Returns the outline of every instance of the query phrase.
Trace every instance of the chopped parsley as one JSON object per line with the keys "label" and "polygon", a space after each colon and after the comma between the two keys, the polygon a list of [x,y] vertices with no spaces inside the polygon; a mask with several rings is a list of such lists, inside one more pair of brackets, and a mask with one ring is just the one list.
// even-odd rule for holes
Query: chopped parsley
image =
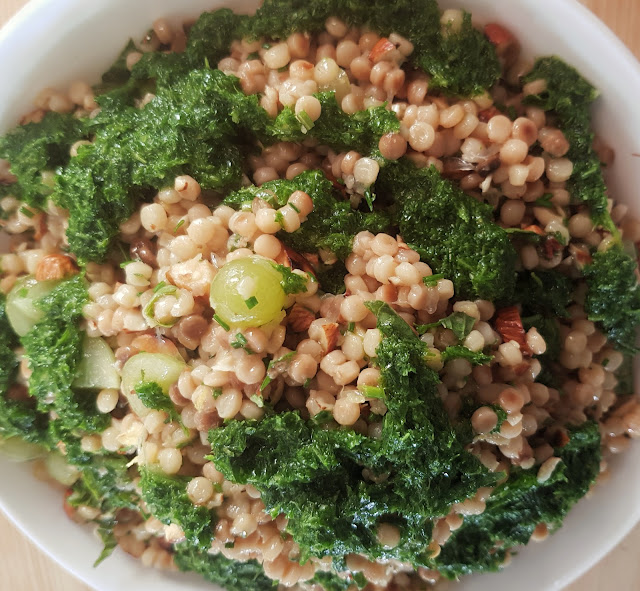
{"label": "chopped parsley", "polygon": [[424,325],[420,325],[416,326],[416,330],[420,333],[423,333],[440,326],[452,330],[454,334],[459,341],[463,341],[468,336],[476,322],[476,319],[468,315],[461,312],[453,312],[452,314],[436,322]]}
{"label": "chopped parsley", "polygon": [[438,283],[441,279],[444,279],[444,274],[442,273],[437,273],[439,274],[434,274],[429,276],[423,277],[423,282],[425,286],[430,287],[437,287]]}
{"label": "chopped parsley", "polygon": [[[381,388],[392,394],[385,397],[388,410],[383,419],[381,439],[374,440],[349,429],[326,430],[317,416],[307,422],[296,412],[267,413],[262,420],[231,421],[209,433],[212,450],[211,459],[228,480],[241,484],[251,484],[259,490],[267,511],[274,515],[284,513],[288,518],[287,530],[301,548],[301,558],[331,556],[337,569],[344,567],[344,556],[350,553],[361,553],[372,559],[394,559],[425,566],[431,563],[427,547],[431,539],[432,519],[448,513],[451,504],[473,496],[478,487],[494,485],[501,475],[489,473],[464,447],[469,441],[459,439],[450,423],[437,392],[438,375],[425,365],[425,345],[390,307],[380,301],[367,304],[376,315],[383,338],[377,350],[377,361],[381,371]],[[382,521],[394,523],[400,530],[402,538],[395,548],[382,547],[376,538],[376,529]],[[365,468],[378,475],[385,474],[390,477],[376,483],[362,475]]]}
{"label": "chopped parsley", "polygon": [[235,349],[243,349],[248,355],[254,354],[254,351],[248,346],[248,342],[246,337],[241,333],[236,333],[234,339],[230,342],[230,346]]}
{"label": "chopped parsley", "polygon": [[153,515],[163,523],[167,525],[173,523],[179,525],[184,532],[188,543],[201,551],[205,551],[210,548],[213,537],[213,530],[216,520],[215,513],[201,506],[195,506],[189,498],[186,491],[187,486],[191,479],[187,476],[168,476],[149,467],[140,467],[140,487],[142,494],[142,499],[146,504]]}
{"label": "chopped parsley", "polygon": [[584,273],[588,289],[585,298],[585,310],[590,320],[598,323],[614,346],[624,353],[632,355],[638,351],[636,330],[640,323],[640,286],[636,278],[637,261],[626,253],[621,247],[615,245],[605,251],[595,253],[591,264],[585,266]]}
{"label": "chopped parsley", "polygon": [[282,277],[280,284],[285,294],[289,295],[306,292],[307,290],[306,284],[308,279],[304,276],[294,272],[288,267],[276,263],[272,263],[274,268],[281,273]]}
{"label": "chopped parsley", "polygon": [[155,382],[139,382],[134,388],[137,395],[140,400],[147,408],[162,411],[167,413],[169,420],[181,423],[180,414],[169,397],[163,391],[160,385]]}
{"label": "chopped parsley", "polygon": [[539,94],[526,96],[523,100],[524,104],[534,105],[546,111],[552,111],[558,119],[558,126],[563,132],[570,146],[566,157],[573,162],[573,172],[566,184],[573,198],[588,205],[594,222],[617,235],[618,233],[608,211],[607,195],[600,162],[593,146],[594,133],[591,129],[591,117],[590,106],[598,95],[597,90],[573,68],[557,57],[545,57],[537,60],[531,72],[524,79],[524,83],[542,79],[546,81],[546,89]]}

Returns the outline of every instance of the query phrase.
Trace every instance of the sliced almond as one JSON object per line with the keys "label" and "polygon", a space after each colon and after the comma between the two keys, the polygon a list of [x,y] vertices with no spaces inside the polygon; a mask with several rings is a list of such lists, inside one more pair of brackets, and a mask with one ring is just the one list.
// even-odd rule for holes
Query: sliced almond
{"label": "sliced almond", "polygon": [[332,351],[336,348],[337,342],[340,334],[339,331],[339,325],[336,323],[330,323],[322,325],[322,330],[321,337],[319,342],[325,352],[328,353]]}
{"label": "sliced almond", "polygon": [[74,260],[69,256],[61,254],[54,254],[43,257],[38,264],[35,273],[35,279],[39,281],[52,280],[59,280],[74,275],[78,272],[78,267]]}
{"label": "sliced almond", "polygon": [[307,308],[296,303],[289,312],[287,320],[288,324],[294,332],[305,332],[316,318],[315,314]]}

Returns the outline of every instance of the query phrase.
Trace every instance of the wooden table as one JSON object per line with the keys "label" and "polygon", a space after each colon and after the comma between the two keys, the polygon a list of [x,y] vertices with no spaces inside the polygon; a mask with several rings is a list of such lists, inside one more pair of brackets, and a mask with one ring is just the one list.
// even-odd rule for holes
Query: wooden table
{"label": "wooden table", "polygon": [[[75,579],[35,547],[0,512],[0,572],[2,589],[21,591],[91,591],[89,587]],[[640,526],[637,526],[619,546],[565,591],[638,591],[640,587],[640,563],[638,551],[640,547]],[[579,0],[586,6],[595,12],[630,48],[640,59],[640,0]],[[0,25],[5,23],[27,0],[0,0]]]}

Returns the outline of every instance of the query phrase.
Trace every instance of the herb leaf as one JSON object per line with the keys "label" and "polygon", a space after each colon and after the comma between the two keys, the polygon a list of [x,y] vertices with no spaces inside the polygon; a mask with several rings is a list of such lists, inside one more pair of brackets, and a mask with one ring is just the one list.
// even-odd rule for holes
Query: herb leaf
{"label": "herb leaf", "polygon": [[166,412],[170,420],[181,423],[180,413],[178,412],[170,398],[163,391],[160,385],[155,382],[141,382],[135,385],[135,392],[142,403],[148,408]]}
{"label": "herb leaf", "polygon": [[[285,513],[289,519],[287,529],[301,548],[302,558],[332,556],[337,568],[343,566],[344,556],[352,552],[362,553],[371,558],[396,558],[422,566],[429,562],[427,547],[431,538],[432,518],[448,513],[451,503],[471,497],[482,483],[495,483],[500,475],[490,474],[464,447],[466,442],[457,438],[437,394],[438,375],[425,366],[425,346],[402,318],[383,302],[370,302],[369,307],[377,316],[383,339],[376,352],[388,411],[382,420],[382,434],[379,440],[369,438],[349,429],[326,430],[317,418],[305,422],[297,412],[268,413],[261,421],[232,421],[209,433],[212,450],[211,459],[228,480],[243,484],[249,483],[260,490],[262,499],[271,514]],[[380,522],[391,522],[401,530],[401,542],[393,549],[381,547],[375,533]],[[363,476],[364,468],[375,474],[388,474],[390,478],[378,483]]]}
{"label": "herb leaf", "polygon": [[179,476],[167,476],[148,467],[140,467],[141,476],[140,485],[142,493],[142,499],[155,517],[165,524],[175,523],[181,527],[185,534],[188,543],[203,551],[210,549],[215,521],[215,514],[204,507],[194,505],[187,495],[186,488],[191,478]]}
{"label": "herb leaf", "polygon": [[635,275],[637,267],[637,262],[619,247],[615,245],[603,252],[596,252],[593,256],[593,262],[583,268],[588,289],[585,299],[585,309],[589,319],[598,323],[607,335],[610,342],[618,349],[624,353],[632,355],[638,351],[636,330],[640,322],[640,288]]}
{"label": "herb leaf", "polygon": [[470,333],[475,325],[476,319],[462,312],[454,312],[449,316],[444,318],[434,323],[416,326],[416,330],[420,333],[423,333],[433,328],[440,326],[452,330],[458,340],[463,341]]}
{"label": "herb leaf", "polygon": [[211,554],[203,550],[199,550],[185,543],[180,543],[175,546],[174,560],[181,571],[195,571],[208,581],[221,586],[228,591],[274,591],[277,587],[278,583],[265,575],[261,565],[255,559],[244,562],[228,559],[220,554]]}

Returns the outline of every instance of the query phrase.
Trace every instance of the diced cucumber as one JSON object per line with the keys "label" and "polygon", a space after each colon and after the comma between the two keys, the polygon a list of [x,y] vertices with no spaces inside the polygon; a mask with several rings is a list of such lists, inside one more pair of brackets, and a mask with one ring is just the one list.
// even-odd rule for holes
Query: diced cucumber
{"label": "diced cucumber", "polygon": [[32,276],[27,276],[19,279],[7,295],[6,306],[6,311],[8,319],[10,323],[17,335],[22,336],[26,335],[41,318],[43,314],[41,310],[36,307],[36,302],[49,293],[60,283],[56,280],[38,281]]}
{"label": "diced cucumber", "polygon": [[83,357],[78,365],[75,378],[72,384],[73,387],[83,389],[93,389],[98,390],[110,388],[119,389],[120,385],[120,377],[115,365],[115,356],[110,346],[100,337],[94,338],[85,336],[83,342]]}
{"label": "diced cucumber", "polygon": [[33,460],[44,456],[48,453],[46,449],[40,445],[22,440],[20,437],[12,437],[5,439],[0,438],[0,453],[12,461],[23,462]]}
{"label": "diced cucumber", "polygon": [[54,451],[47,455],[44,461],[50,476],[57,481],[67,487],[73,485],[80,476],[80,471],[74,466],[67,463],[66,458],[59,453]]}
{"label": "diced cucumber", "polygon": [[182,359],[165,354],[141,352],[130,358],[125,364],[122,370],[122,381],[121,390],[128,400],[131,408],[138,416],[143,417],[149,414],[150,410],[139,399],[135,392],[135,386],[141,382],[156,382],[162,389],[164,393],[168,395],[169,389],[178,379],[186,364]]}

